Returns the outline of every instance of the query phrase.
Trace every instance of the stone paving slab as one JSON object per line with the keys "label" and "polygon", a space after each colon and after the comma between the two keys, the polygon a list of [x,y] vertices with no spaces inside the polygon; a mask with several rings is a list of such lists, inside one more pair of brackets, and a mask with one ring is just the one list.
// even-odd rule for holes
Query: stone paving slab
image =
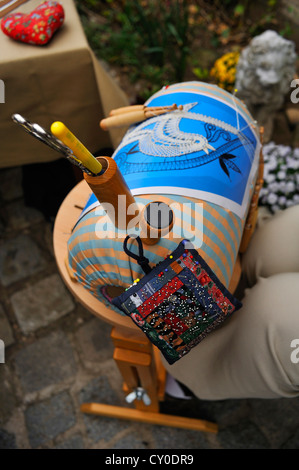
{"label": "stone paving slab", "polygon": [[67,392],[63,392],[46,400],[32,404],[25,410],[25,416],[28,432],[29,440],[32,448],[36,448],[71,428],[76,422],[76,418],[73,403],[70,396]]}
{"label": "stone paving slab", "polygon": [[298,429],[293,436],[286,441],[281,447],[283,449],[299,449],[299,429]]}
{"label": "stone paving slab", "polygon": [[33,208],[29,207],[25,205],[23,199],[16,201],[12,202],[6,206],[5,217],[7,221],[6,226],[6,230],[20,230],[29,227],[34,224],[38,223],[44,220],[43,214],[39,211]]}
{"label": "stone paving slab", "polygon": [[17,449],[17,447],[15,437],[14,435],[2,429],[0,429],[0,449]]}
{"label": "stone paving slab", "polygon": [[[119,438],[113,445],[109,446],[109,449],[135,449],[133,450],[142,449],[147,449],[149,448],[149,444],[145,438],[143,438],[142,433],[143,429],[138,428],[138,425],[134,425],[131,429],[129,429],[127,434],[124,436]],[[146,426],[142,425],[140,425],[144,428]],[[155,430],[156,432],[156,427]]]}
{"label": "stone paving slab", "polygon": [[5,243],[0,244],[0,283],[5,287],[10,285],[17,281],[23,280],[34,274],[39,272],[46,267],[46,261],[44,258],[35,242],[26,234],[21,234],[4,242]]}
{"label": "stone paving slab", "polygon": [[48,386],[58,384],[67,381],[70,377],[74,376],[77,370],[73,349],[66,335],[61,331],[56,331],[46,336],[25,347],[16,353],[14,361],[17,373],[20,379],[22,389],[25,394],[41,390]]}
{"label": "stone paving slab", "polygon": [[233,426],[225,428],[219,433],[217,437],[221,447],[225,449],[270,449],[271,447],[268,441],[259,428],[254,424],[248,420],[246,420]]}
{"label": "stone paving slab", "polygon": [[72,298],[67,290],[58,274],[54,274],[32,285],[30,285],[24,289],[13,294],[11,298],[11,302],[18,322],[24,334],[28,334],[50,324],[73,310],[75,306]]}
{"label": "stone paving slab", "polygon": [[0,194],[1,198],[5,201],[11,201],[19,198],[23,196],[22,179],[22,167],[15,167],[11,168],[2,169],[0,173]]}
{"label": "stone paving slab", "polygon": [[207,439],[208,435],[204,433],[199,432],[186,429],[172,428],[164,426],[155,426],[154,433],[155,448],[158,449],[197,449],[211,449]]}
{"label": "stone paving slab", "polygon": [[81,435],[75,435],[70,438],[55,446],[54,445],[54,449],[67,449],[72,450],[79,449],[83,449],[85,448],[83,440]]}
{"label": "stone paving slab", "polygon": [[[261,400],[257,399],[251,401],[251,414],[252,420],[267,438],[273,448],[280,448],[289,438],[289,436],[294,434],[299,429],[299,398],[288,399],[282,398],[275,400]],[[299,449],[299,440],[297,443]],[[292,413],[289,412],[291,407]]]}
{"label": "stone paving slab", "polygon": [[111,358],[113,354],[113,345],[110,336],[112,326],[97,318],[92,319],[79,328],[75,335],[75,338],[80,356],[84,364],[88,366],[91,363],[99,364],[102,362]]}
{"label": "stone paving slab", "polygon": [[[84,414],[84,421],[86,428],[88,438],[95,443],[99,441],[109,441],[120,431],[124,430],[130,426],[130,422],[112,418],[112,419],[104,417]],[[123,406],[123,403],[115,391],[110,386],[108,377],[103,375],[90,381],[80,392],[79,397],[80,404],[92,402],[118,406]]]}
{"label": "stone paving slab", "polygon": [[0,339],[4,340],[5,346],[6,347],[7,347],[13,344],[15,340],[14,341],[13,331],[3,309],[1,305],[0,306]]}
{"label": "stone paving slab", "polygon": [[14,385],[13,375],[9,368],[6,364],[0,364],[0,425],[9,419],[12,414],[17,403],[16,392]]}

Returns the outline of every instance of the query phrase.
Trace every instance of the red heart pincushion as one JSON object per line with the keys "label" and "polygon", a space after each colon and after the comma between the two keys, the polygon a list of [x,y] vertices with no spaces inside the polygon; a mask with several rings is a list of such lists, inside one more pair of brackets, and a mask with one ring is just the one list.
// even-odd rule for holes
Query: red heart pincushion
{"label": "red heart pincushion", "polygon": [[63,24],[64,18],[64,9],[58,2],[52,1],[45,1],[29,14],[17,13],[11,14],[3,18],[1,22],[1,28],[4,33],[13,39],[30,44],[43,45],[47,44],[57,30]]}

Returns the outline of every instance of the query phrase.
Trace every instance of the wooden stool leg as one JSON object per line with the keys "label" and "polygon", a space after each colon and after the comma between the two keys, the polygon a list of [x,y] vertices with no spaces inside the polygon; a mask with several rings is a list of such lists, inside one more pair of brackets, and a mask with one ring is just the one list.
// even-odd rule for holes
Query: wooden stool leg
{"label": "wooden stool leg", "polygon": [[171,427],[189,429],[206,432],[215,433],[219,432],[217,424],[204,420],[195,419],[158,413],[148,412],[133,409],[125,408],[109,405],[105,405],[93,403],[81,405],[81,411],[88,414],[103,416],[140,422],[156,425],[168,426]]}
{"label": "wooden stool leg", "polygon": [[136,409],[93,403],[82,404],[80,410],[85,413],[111,417],[167,426],[190,429],[214,433],[218,433],[218,426],[214,423],[203,420],[168,415],[159,413],[159,401],[163,401],[165,388],[166,372],[161,362],[159,352],[142,333],[138,331],[128,331],[115,326],[112,330],[111,336],[115,347],[113,358],[116,362],[125,383],[124,389],[128,394],[141,387],[146,393],[150,399],[150,404],[146,404],[142,399],[133,401]]}
{"label": "wooden stool leg", "polygon": [[152,345],[145,335],[137,330],[132,332],[128,335],[127,331],[118,327],[114,327],[111,333],[111,337],[115,346],[114,354],[113,356],[124,379],[124,390],[128,393],[132,392],[138,387],[142,387],[148,395],[151,401],[150,405],[145,405],[142,400],[135,400],[134,402],[136,409],[157,412],[159,411],[158,384],[155,364],[154,361]]}
{"label": "wooden stool leg", "polygon": [[138,387],[142,387],[146,392],[150,399],[151,403],[147,405],[141,400],[135,400],[134,402],[136,409],[157,412],[159,411],[158,390],[157,380],[155,375],[155,371],[153,365],[152,355],[148,353],[142,353],[119,348],[115,348],[113,356],[123,377],[128,388],[128,393],[132,392]]}

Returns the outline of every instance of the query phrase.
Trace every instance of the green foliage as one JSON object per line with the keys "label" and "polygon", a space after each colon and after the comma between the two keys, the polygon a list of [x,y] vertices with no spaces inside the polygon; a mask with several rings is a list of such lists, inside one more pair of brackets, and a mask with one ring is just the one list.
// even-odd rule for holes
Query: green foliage
{"label": "green foliage", "polygon": [[234,9],[234,15],[236,16],[240,16],[244,15],[245,11],[245,6],[242,4],[238,4]]}
{"label": "green foliage", "polygon": [[98,0],[85,0],[85,2],[86,6],[92,9],[94,9],[98,6],[99,2]]}
{"label": "green foliage", "polygon": [[[108,62],[130,70],[130,77],[133,82],[146,77],[150,84],[149,88],[161,87],[161,83],[171,83],[183,80],[186,68],[187,58],[189,51],[189,29],[187,0],[171,0],[164,2],[157,0],[128,0],[115,2],[108,1],[101,12],[106,21],[98,22],[91,22],[88,17],[81,16],[87,38],[91,46],[97,55]],[[93,0],[87,0],[88,6],[97,9],[100,2]]]}
{"label": "green foliage", "polygon": [[208,79],[210,74],[209,70],[207,68],[195,67],[194,67],[193,66],[192,71],[198,80],[203,81]]}
{"label": "green foliage", "polygon": [[97,56],[126,74],[132,83],[139,82],[140,97],[145,100],[164,85],[191,79],[210,80],[209,73],[215,59],[211,61],[203,51],[219,52],[219,56],[246,46],[252,38],[268,29],[276,29],[281,35],[290,37],[293,32],[289,24],[279,17],[278,0],[262,0],[258,3],[251,0],[215,0],[211,2],[205,0],[75,0],[87,38]]}
{"label": "green foliage", "polygon": [[289,23],[286,23],[283,29],[282,28],[279,32],[280,35],[287,38],[291,36],[293,32],[293,30]]}

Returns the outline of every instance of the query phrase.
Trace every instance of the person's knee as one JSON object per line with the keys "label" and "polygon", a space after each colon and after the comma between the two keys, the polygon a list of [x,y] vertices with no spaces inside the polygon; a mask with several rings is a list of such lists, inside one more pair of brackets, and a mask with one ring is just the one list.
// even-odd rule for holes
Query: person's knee
{"label": "person's knee", "polygon": [[253,288],[246,290],[244,299],[242,300],[244,312],[242,330],[255,329],[256,340],[252,346],[260,350],[261,361],[266,357],[270,358],[270,363],[273,367],[273,380],[276,381],[278,389],[286,396],[299,394],[299,281],[299,273],[285,273],[272,276],[266,279],[260,278],[257,283]]}
{"label": "person's knee", "polygon": [[242,258],[242,269],[246,278],[248,285],[253,285],[256,281],[258,277],[265,277],[284,272],[299,272],[299,205],[289,208],[277,214],[256,230],[246,252]]}
{"label": "person's knee", "polygon": [[293,325],[293,328],[299,327],[299,273],[281,273],[265,278],[261,277],[253,287],[245,290],[245,294],[242,300],[244,307],[252,312],[251,315],[257,316],[260,321],[270,322],[276,321]]}

